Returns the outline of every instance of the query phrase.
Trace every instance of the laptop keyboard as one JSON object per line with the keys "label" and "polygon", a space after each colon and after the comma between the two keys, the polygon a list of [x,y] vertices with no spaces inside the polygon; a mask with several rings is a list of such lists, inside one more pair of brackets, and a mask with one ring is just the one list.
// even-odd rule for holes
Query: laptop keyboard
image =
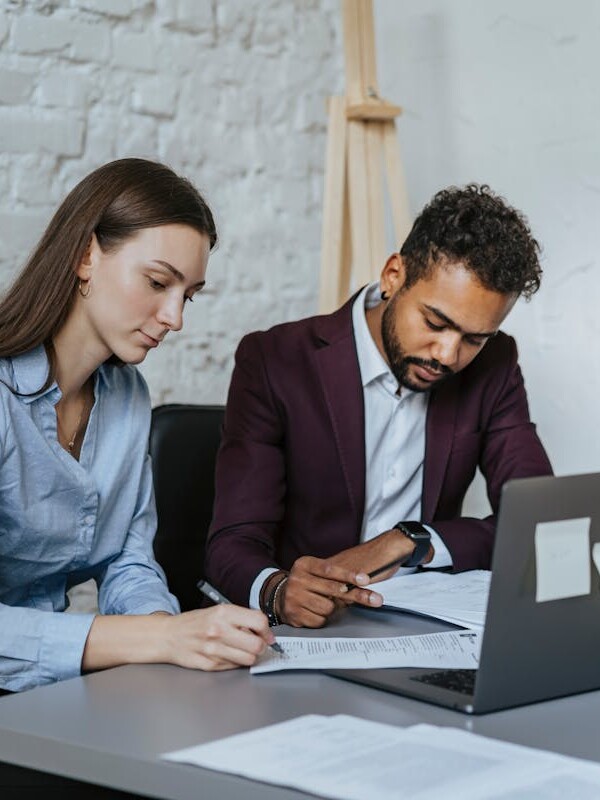
{"label": "laptop keyboard", "polygon": [[413,680],[444,688],[467,695],[471,695],[474,693],[475,681],[477,670],[471,669],[465,669],[461,670],[447,670],[418,675],[411,678]]}

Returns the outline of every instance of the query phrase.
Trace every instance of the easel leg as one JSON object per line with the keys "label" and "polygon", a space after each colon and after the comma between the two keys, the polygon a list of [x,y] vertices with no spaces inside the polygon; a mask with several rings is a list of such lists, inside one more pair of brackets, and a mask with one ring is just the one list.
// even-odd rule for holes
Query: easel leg
{"label": "easel leg", "polygon": [[329,113],[325,177],[321,259],[320,311],[324,313],[332,310],[348,295],[351,258],[347,204],[346,147],[346,134],[345,97],[330,97],[329,102]]}
{"label": "easel leg", "polygon": [[321,283],[319,308],[322,313],[330,312],[347,299],[352,284],[357,287],[376,279],[385,262],[388,251],[385,239],[385,177],[390,199],[397,248],[403,242],[410,228],[410,214],[394,119],[402,110],[379,97],[377,88],[373,6],[373,0],[342,0],[346,73],[346,96],[330,100],[324,200]]}

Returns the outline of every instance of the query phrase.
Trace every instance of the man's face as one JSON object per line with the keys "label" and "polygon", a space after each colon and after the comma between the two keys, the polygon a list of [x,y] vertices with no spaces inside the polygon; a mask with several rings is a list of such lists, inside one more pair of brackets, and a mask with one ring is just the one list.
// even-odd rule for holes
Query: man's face
{"label": "man's face", "polygon": [[481,350],[490,337],[494,335],[516,300],[516,296],[503,294],[484,288],[474,275],[460,264],[437,266],[429,277],[419,281],[407,290],[403,289],[404,273],[401,259],[398,274],[386,277],[389,261],[382,275],[382,287],[392,295],[382,315],[381,332],[384,351],[391,370],[400,385],[414,391],[425,391],[432,388],[445,378],[465,368]]}

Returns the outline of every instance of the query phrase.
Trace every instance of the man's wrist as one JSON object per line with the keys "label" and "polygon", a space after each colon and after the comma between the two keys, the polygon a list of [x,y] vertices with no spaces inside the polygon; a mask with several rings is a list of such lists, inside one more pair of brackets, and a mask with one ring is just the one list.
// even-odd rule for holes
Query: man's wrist
{"label": "man's wrist", "polygon": [[270,626],[280,624],[281,621],[277,602],[280,591],[280,586],[287,580],[288,574],[285,570],[279,570],[268,577],[261,588],[260,597],[260,609],[266,614]]}
{"label": "man's wrist", "polygon": [[392,527],[406,538],[410,539],[415,546],[412,553],[407,560],[403,563],[402,567],[416,567],[428,561],[433,557],[433,553],[431,545],[431,534],[421,523],[414,521],[400,521]]}

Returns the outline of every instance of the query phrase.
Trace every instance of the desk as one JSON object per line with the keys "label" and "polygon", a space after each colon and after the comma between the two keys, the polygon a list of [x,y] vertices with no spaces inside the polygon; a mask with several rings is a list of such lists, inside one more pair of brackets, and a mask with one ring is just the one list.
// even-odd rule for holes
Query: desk
{"label": "desk", "polygon": [[[401,726],[423,723],[457,727],[496,738],[600,761],[600,741],[597,731],[600,714],[600,691],[473,718],[462,714],[315,673],[275,673],[251,677],[246,670],[217,673],[201,673],[164,665],[121,667],[0,699],[0,761],[116,788],[144,796],[182,800],[196,800],[200,797],[224,800],[299,800],[307,796],[297,791],[255,783],[237,777],[158,760],[159,754],[309,713],[344,713]],[[353,610],[335,622],[335,635],[379,635],[447,630],[450,626],[395,612]]]}

